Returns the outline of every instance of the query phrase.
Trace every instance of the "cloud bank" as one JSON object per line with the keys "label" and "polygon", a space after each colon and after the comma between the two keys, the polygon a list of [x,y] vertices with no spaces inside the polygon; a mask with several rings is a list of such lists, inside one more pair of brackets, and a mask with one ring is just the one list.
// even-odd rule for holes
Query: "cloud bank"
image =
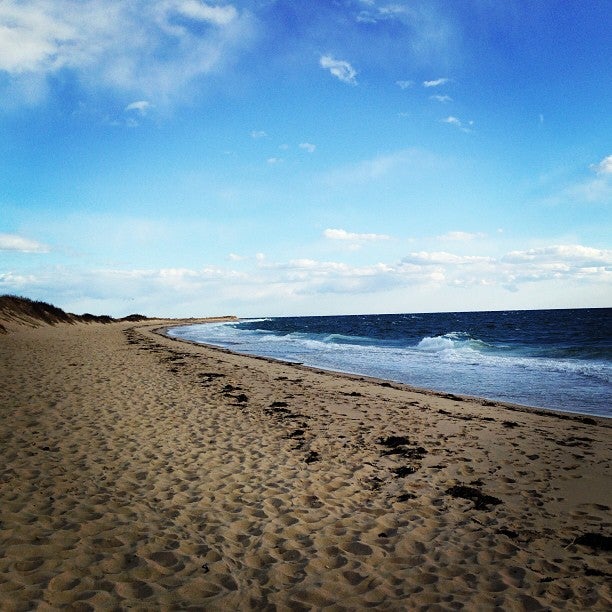
{"label": "cloud bank", "polygon": [[[480,299],[488,295],[513,295],[520,291],[527,295],[531,307],[551,307],[545,299],[548,292],[555,290],[566,305],[570,289],[578,299],[587,290],[604,295],[612,282],[612,251],[580,245],[552,245],[519,251],[511,251],[500,257],[456,254],[444,251],[422,251],[409,253],[399,261],[354,265],[340,261],[323,261],[311,258],[294,259],[284,262],[272,261],[259,252],[255,257],[230,256],[230,267],[206,266],[201,268],[115,269],[79,270],[55,267],[27,275],[9,271],[0,273],[0,293],[22,293],[32,297],[43,296],[71,309],[110,311],[104,304],[116,304],[116,309],[109,313],[118,315],[137,310],[154,315],[192,316],[202,314],[203,305],[215,314],[243,307],[252,315],[280,314],[279,304],[291,313],[291,304],[304,303],[313,311],[325,295],[333,296],[347,311],[353,303],[351,296],[370,294],[378,305],[388,292],[409,291],[406,295],[417,296],[431,292],[439,296],[441,309],[460,295],[469,297],[479,292]],[[349,240],[354,238],[377,240],[383,237],[375,234],[352,234],[343,230],[326,230],[331,240]],[[532,302],[534,294],[542,297],[539,303]],[[240,264],[240,270],[232,269],[231,263]]]}
{"label": "cloud bank", "polygon": [[231,4],[219,5],[198,0],[165,0],[160,2],[111,0],[6,0],[0,4],[0,71],[9,75],[15,87],[34,101],[34,91],[43,96],[48,80],[70,73],[84,86],[91,89],[106,88],[117,91],[144,94],[146,98],[158,99],[175,94],[190,81],[202,75],[212,73],[232,60],[236,53],[248,43],[253,33],[253,18],[247,10],[240,11]]}

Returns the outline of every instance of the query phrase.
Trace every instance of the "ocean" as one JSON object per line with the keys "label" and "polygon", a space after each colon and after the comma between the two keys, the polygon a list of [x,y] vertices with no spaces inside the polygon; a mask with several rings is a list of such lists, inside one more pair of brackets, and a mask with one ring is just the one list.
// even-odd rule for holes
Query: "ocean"
{"label": "ocean", "polygon": [[440,391],[475,396],[553,410],[612,417],[612,309],[589,309],[364,315],[265,318],[175,327],[168,332],[173,337],[222,347],[242,353],[269,357],[324,369],[370,376]]}

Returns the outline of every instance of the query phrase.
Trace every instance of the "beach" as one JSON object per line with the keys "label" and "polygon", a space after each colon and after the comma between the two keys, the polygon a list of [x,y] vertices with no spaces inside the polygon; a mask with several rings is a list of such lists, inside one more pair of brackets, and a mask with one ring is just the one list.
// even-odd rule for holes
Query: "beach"
{"label": "beach", "polygon": [[152,320],[27,326],[5,321],[6,334],[0,335],[0,551],[0,609],[5,610],[191,609],[220,610],[462,610],[609,610],[612,605],[610,554],[612,492],[610,419],[529,409],[476,398],[430,392],[366,377],[333,373],[183,342],[164,336],[164,328],[190,321]]}

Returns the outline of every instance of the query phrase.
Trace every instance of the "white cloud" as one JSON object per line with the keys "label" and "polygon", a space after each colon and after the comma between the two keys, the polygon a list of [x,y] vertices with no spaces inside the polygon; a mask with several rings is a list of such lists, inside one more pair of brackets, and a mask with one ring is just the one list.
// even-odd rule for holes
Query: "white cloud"
{"label": "white cloud", "polygon": [[355,18],[357,22],[364,23],[369,23],[373,24],[377,22],[377,21],[376,17],[372,15],[373,14],[367,11],[362,11],[358,14],[357,14]]}
{"label": "white cloud", "polygon": [[271,264],[267,266],[266,271],[270,276],[269,284],[288,288],[291,295],[310,296],[325,294],[351,295],[357,293],[366,293],[383,289],[397,282],[392,279],[398,273],[394,267],[381,263],[363,266],[352,266],[343,262],[321,261],[305,258],[290,261],[285,263]]}
{"label": "white cloud", "polygon": [[439,79],[431,80],[427,80],[423,82],[423,86],[426,88],[438,87],[446,84],[451,81],[450,80],[449,78],[437,78]]}
{"label": "white cloud", "polygon": [[483,256],[462,256],[446,252],[423,252],[412,253],[402,259],[402,263],[416,270],[431,267],[444,275],[445,281],[451,286],[496,286],[514,290],[526,283],[536,283],[552,281],[561,281],[569,283],[589,282],[606,284],[612,282],[612,250],[604,250],[578,245],[555,245],[521,251],[513,251],[499,258]]}
{"label": "white cloud", "polygon": [[137,111],[141,115],[145,115],[151,107],[151,103],[144,100],[139,100],[141,101],[136,101],[129,104],[125,107],[125,112],[133,111]]}
{"label": "white cloud", "polygon": [[0,272],[0,293],[12,293],[16,291],[19,291],[25,288],[33,288],[39,281],[38,277],[32,274],[22,274],[11,272],[6,272],[4,273]]}
{"label": "white cloud", "polygon": [[485,235],[481,233],[472,233],[461,231],[451,231],[443,235],[437,236],[437,239],[447,241],[470,241],[475,239],[484,237]]}
{"label": "white cloud", "polygon": [[406,14],[410,12],[408,7],[396,3],[394,4],[389,4],[379,8],[380,14],[386,17],[394,17]]}
{"label": "white cloud", "polygon": [[313,153],[316,149],[316,145],[312,144],[313,143],[303,142],[305,143],[300,143],[299,146],[301,149],[305,150],[310,153]]}
{"label": "white cloud", "polygon": [[430,99],[443,103],[451,102],[452,100],[451,96],[445,95],[434,95],[430,96]]}
{"label": "white cloud", "polygon": [[399,80],[395,83],[401,88],[399,89],[405,90],[413,86],[414,85],[414,81],[410,80]]}
{"label": "white cloud", "polygon": [[609,155],[601,160],[599,163],[593,166],[597,174],[602,175],[612,175],[612,155]]}
{"label": "white cloud", "polygon": [[595,265],[612,265],[612,250],[604,250],[578,245],[554,245],[554,246],[535,248],[524,251],[513,251],[504,256],[503,260],[512,263],[534,262],[539,263],[572,263],[584,267]]}
{"label": "white cloud", "polygon": [[361,4],[365,4],[367,8],[362,9],[356,14],[355,18],[357,22],[374,24],[383,21],[402,19],[408,16],[414,17],[414,12],[399,3],[391,3],[380,6],[376,6],[376,2],[364,2],[362,0]]}
{"label": "white cloud", "polygon": [[271,157],[267,159],[267,163],[271,165],[275,165],[283,162],[283,159],[281,158],[275,157]]}
{"label": "white cloud", "polygon": [[320,64],[322,68],[329,70],[331,74],[343,82],[352,85],[357,85],[356,77],[357,73],[348,61],[338,60],[329,55],[325,55],[320,58]]}
{"label": "white cloud", "polygon": [[408,148],[380,155],[330,172],[327,176],[327,182],[333,186],[340,184],[359,184],[383,179],[400,172],[411,174],[416,174],[440,165],[440,160],[427,151],[415,148]]}
{"label": "white cloud", "polygon": [[0,251],[12,251],[26,253],[46,253],[50,250],[48,246],[36,241],[12,234],[0,234]]}
{"label": "white cloud", "polygon": [[457,118],[453,116],[449,116],[442,120],[442,122],[461,127],[462,125],[461,121]]}
{"label": "white cloud", "polygon": [[603,176],[573,186],[567,189],[564,195],[573,203],[608,204],[612,204],[612,183],[607,177]]}
{"label": "white cloud", "polygon": [[574,245],[562,245],[521,252],[513,252],[502,258],[474,255],[465,256],[446,252],[425,252],[411,253],[398,263],[380,263],[362,266],[355,266],[342,262],[319,261],[308,258],[292,260],[284,264],[267,263],[266,270],[271,284],[288,284],[293,287],[292,292],[303,295],[328,293],[343,294],[379,292],[407,286],[433,286],[455,288],[498,288],[505,291],[519,289],[527,284],[563,282],[574,287],[587,283],[604,287],[612,281],[612,252]]}
{"label": "white cloud", "polygon": [[237,10],[231,5],[220,6],[203,3],[197,0],[179,0],[175,3],[179,12],[188,17],[198,20],[211,22],[218,26],[223,26],[232,22],[238,15]]}
{"label": "white cloud", "polygon": [[352,241],[360,242],[365,241],[374,241],[389,240],[390,236],[384,234],[364,233],[358,233],[348,232],[343,229],[326,229],[323,233],[324,237],[331,240]]}
{"label": "white cloud", "polygon": [[430,265],[446,264],[451,265],[466,265],[478,263],[487,263],[492,261],[490,257],[474,256],[461,256],[446,252],[428,252],[422,251],[411,253],[402,259],[403,263]]}
{"label": "white cloud", "polygon": [[255,139],[259,139],[267,137],[267,133],[265,131],[261,130],[254,130],[250,132],[250,134],[251,138]]}
{"label": "white cloud", "polygon": [[608,204],[612,203],[612,155],[609,155],[596,164],[589,166],[595,175],[567,187],[544,201],[550,204],[568,203],[573,204]]}
{"label": "white cloud", "polygon": [[32,2],[20,4],[13,2],[5,2],[0,5],[0,70],[15,74],[40,70],[47,64],[50,69],[56,69],[62,66],[66,60],[63,56],[57,54],[57,50],[63,46],[77,40],[77,33],[72,25],[66,20],[55,18],[52,10],[45,11],[45,4]]}
{"label": "white cloud", "polygon": [[313,270],[318,272],[339,271],[346,271],[350,269],[347,264],[335,262],[319,262],[319,261],[307,258],[301,258],[299,259],[291,260],[286,264],[276,265],[277,269]]}
{"label": "white cloud", "polygon": [[612,282],[612,250],[603,250],[577,245],[555,245],[520,251],[513,251],[502,257],[498,263],[499,276],[503,279],[501,283],[504,287],[515,288],[522,284],[529,283],[539,283],[547,281],[554,281],[566,283],[602,283],[609,287]]}
{"label": "white cloud", "polygon": [[461,120],[454,116],[449,116],[441,120],[442,123],[444,123],[455,126],[462,131],[467,133],[471,132],[471,129],[474,124],[472,120],[468,121],[467,125],[462,122]]}
{"label": "white cloud", "polygon": [[8,73],[10,85],[16,84],[25,92],[38,91],[27,95],[34,101],[42,99],[48,78],[61,70],[70,71],[81,85],[89,90],[110,89],[121,92],[145,94],[147,98],[164,99],[177,94],[192,80],[215,71],[233,59],[253,38],[254,22],[248,10],[239,11],[230,4],[219,5],[193,0],[164,0],[156,2],[145,0],[25,0],[21,1],[9,0],[0,3],[0,72]]}

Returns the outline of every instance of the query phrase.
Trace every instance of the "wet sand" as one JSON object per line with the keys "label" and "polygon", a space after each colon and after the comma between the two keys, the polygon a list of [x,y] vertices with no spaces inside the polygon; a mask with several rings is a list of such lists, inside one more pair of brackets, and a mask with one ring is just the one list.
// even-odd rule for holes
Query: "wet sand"
{"label": "wet sand", "polygon": [[106,609],[408,610],[609,610],[611,606],[611,422],[605,419],[542,412],[475,399],[415,390],[399,384],[320,371],[179,342],[155,333],[167,321],[25,327],[12,325],[0,339],[0,606],[1,610]]}

